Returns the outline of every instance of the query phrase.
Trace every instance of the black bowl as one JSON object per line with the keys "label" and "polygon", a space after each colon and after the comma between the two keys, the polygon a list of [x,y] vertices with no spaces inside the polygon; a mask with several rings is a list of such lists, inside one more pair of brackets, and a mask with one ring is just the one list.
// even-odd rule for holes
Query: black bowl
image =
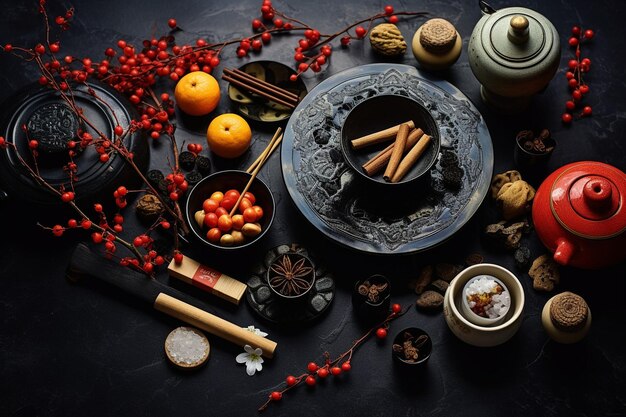
{"label": "black bowl", "polygon": [[[341,148],[347,165],[353,169],[361,179],[368,184],[387,189],[403,189],[410,185],[424,184],[429,177],[430,170],[435,163],[440,149],[440,136],[437,123],[430,113],[423,105],[408,97],[396,95],[378,95],[364,101],[353,108],[345,119],[341,132]],[[361,166],[388,146],[393,140],[356,150],[351,147],[351,140],[409,121],[413,121],[416,127],[420,128],[431,137],[431,141],[426,150],[400,182],[393,183],[383,180],[382,172],[371,177],[367,175]]]}
{"label": "black bowl", "polygon": [[392,349],[392,356],[398,363],[409,368],[419,368],[427,362],[432,352],[432,346],[433,348],[432,340],[426,331],[422,329],[413,327],[404,329],[398,333],[394,339],[393,345],[403,345],[404,341],[407,340],[406,335],[410,335],[415,340],[421,336],[426,336],[427,339],[419,349],[418,357],[416,361],[408,360],[399,353]]}
{"label": "black bowl", "polygon": [[185,207],[185,218],[194,239],[203,245],[212,249],[230,252],[248,248],[263,237],[270,228],[274,218],[275,210],[275,202],[272,193],[266,184],[256,176],[248,191],[254,194],[257,203],[263,210],[263,216],[259,221],[262,230],[260,234],[252,238],[247,238],[242,244],[230,246],[223,246],[209,241],[206,237],[207,229],[199,227],[194,218],[194,213],[202,208],[203,201],[210,197],[212,193],[218,191],[225,192],[230,189],[243,190],[252,175],[244,171],[228,170],[214,173],[204,178],[194,186],[188,195]]}

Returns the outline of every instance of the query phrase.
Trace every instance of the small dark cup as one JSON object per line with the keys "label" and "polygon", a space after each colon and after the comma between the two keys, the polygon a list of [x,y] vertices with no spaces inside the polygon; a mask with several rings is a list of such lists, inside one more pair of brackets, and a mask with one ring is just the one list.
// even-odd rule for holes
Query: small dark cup
{"label": "small dark cup", "polygon": [[[390,302],[390,287],[389,282],[385,276],[377,274],[366,279],[357,281],[355,284],[352,295],[352,301],[353,307],[358,317],[369,322],[380,321],[384,319],[389,314]],[[373,284],[379,288],[384,287],[381,291],[377,291],[377,296],[364,287],[371,287]]]}
{"label": "small dark cup", "polygon": [[526,176],[534,181],[538,181],[543,180],[547,173],[547,168],[549,160],[556,147],[556,141],[550,137],[543,140],[545,147],[549,149],[547,152],[535,152],[524,148],[523,143],[524,141],[516,137],[514,151],[514,161],[516,166],[524,176]]}
{"label": "small dark cup", "polygon": [[[401,331],[395,336],[392,348],[392,356],[395,361],[408,369],[417,369],[423,367],[430,357],[432,350],[432,340],[426,331],[422,329],[411,327]],[[406,357],[403,352],[397,352],[397,346],[403,346],[406,340],[410,340],[415,341],[424,336],[427,338],[418,348],[418,355],[417,360],[413,360]]]}
{"label": "small dark cup", "polygon": [[[430,170],[435,163],[440,150],[440,136],[437,123],[426,107],[411,98],[398,95],[378,95],[363,101],[353,108],[345,119],[341,132],[341,147],[346,164],[356,173],[356,177],[365,185],[375,187],[377,191],[395,193],[401,190],[405,191],[410,188],[420,188],[429,183],[430,177]],[[427,148],[408,172],[399,182],[393,183],[383,180],[383,171],[370,177],[364,171],[362,165],[368,161],[392,143],[393,139],[383,143],[356,150],[351,145],[352,140],[411,120],[414,122],[415,128],[421,128],[431,139]]]}
{"label": "small dark cup", "polygon": [[286,252],[276,257],[271,263],[266,272],[266,279],[269,287],[274,295],[280,302],[287,303],[298,303],[307,299],[309,294],[315,283],[316,277],[315,267],[311,260],[306,256],[301,253],[295,252]]}

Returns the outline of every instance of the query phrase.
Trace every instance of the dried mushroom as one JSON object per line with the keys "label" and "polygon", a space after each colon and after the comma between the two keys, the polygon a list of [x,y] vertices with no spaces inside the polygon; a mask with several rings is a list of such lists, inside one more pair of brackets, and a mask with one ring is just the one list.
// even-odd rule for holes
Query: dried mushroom
{"label": "dried mushroom", "polygon": [[556,284],[558,284],[560,280],[560,275],[557,263],[552,258],[550,255],[545,254],[534,260],[528,274],[533,280],[533,288],[536,290],[549,292],[553,290]]}
{"label": "dried mushroom", "polygon": [[490,186],[492,198],[496,199],[501,188],[505,184],[517,181],[522,179],[521,175],[518,171],[514,170],[510,170],[503,173],[498,174],[494,176],[491,183],[491,188]]}
{"label": "dried mushroom", "polygon": [[513,182],[504,184],[498,193],[496,200],[502,211],[503,218],[506,220],[510,220],[524,215],[530,210],[532,201],[535,195],[535,189],[529,184],[521,179]]}

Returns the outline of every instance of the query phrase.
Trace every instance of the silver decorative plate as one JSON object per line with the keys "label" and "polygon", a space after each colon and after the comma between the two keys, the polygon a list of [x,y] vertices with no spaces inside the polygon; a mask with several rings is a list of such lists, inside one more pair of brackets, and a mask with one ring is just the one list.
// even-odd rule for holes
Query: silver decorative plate
{"label": "silver decorative plate", "polygon": [[[493,169],[493,149],[488,129],[480,113],[463,93],[446,81],[430,81],[414,67],[397,64],[371,64],[353,68],[334,75],[317,85],[301,102],[295,110],[286,127],[281,152],[283,176],[287,188],[296,206],[314,227],[335,242],[360,251],[379,254],[406,254],[420,252],[438,245],[453,235],[470,219],[479,207],[488,191]],[[423,104],[436,120],[441,134],[441,153],[431,172],[430,184],[426,188],[408,192],[399,196],[382,196],[364,186],[343,160],[340,145],[341,127],[349,111],[363,100],[379,94],[395,94],[409,97]],[[444,180],[443,153],[456,155],[462,176],[458,187],[449,187]]]}

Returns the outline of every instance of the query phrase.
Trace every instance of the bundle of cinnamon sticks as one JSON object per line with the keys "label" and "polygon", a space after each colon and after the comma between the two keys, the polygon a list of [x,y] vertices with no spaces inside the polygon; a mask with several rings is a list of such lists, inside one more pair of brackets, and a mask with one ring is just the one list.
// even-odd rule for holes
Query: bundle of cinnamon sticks
{"label": "bundle of cinnamon sticks", "polygon": [[384,168],[383,179],[388,182],[395,183],[401,181],[423,154],[431,141],[431,137],[423,132],[422,128],[415,128],[413,120],[352,140],[351,145],[354,150],[358,150],[369,146],[386,142],[395,139],[394,142],[381,151],[362,165],[364,172],[371,177],[377,174]]}

